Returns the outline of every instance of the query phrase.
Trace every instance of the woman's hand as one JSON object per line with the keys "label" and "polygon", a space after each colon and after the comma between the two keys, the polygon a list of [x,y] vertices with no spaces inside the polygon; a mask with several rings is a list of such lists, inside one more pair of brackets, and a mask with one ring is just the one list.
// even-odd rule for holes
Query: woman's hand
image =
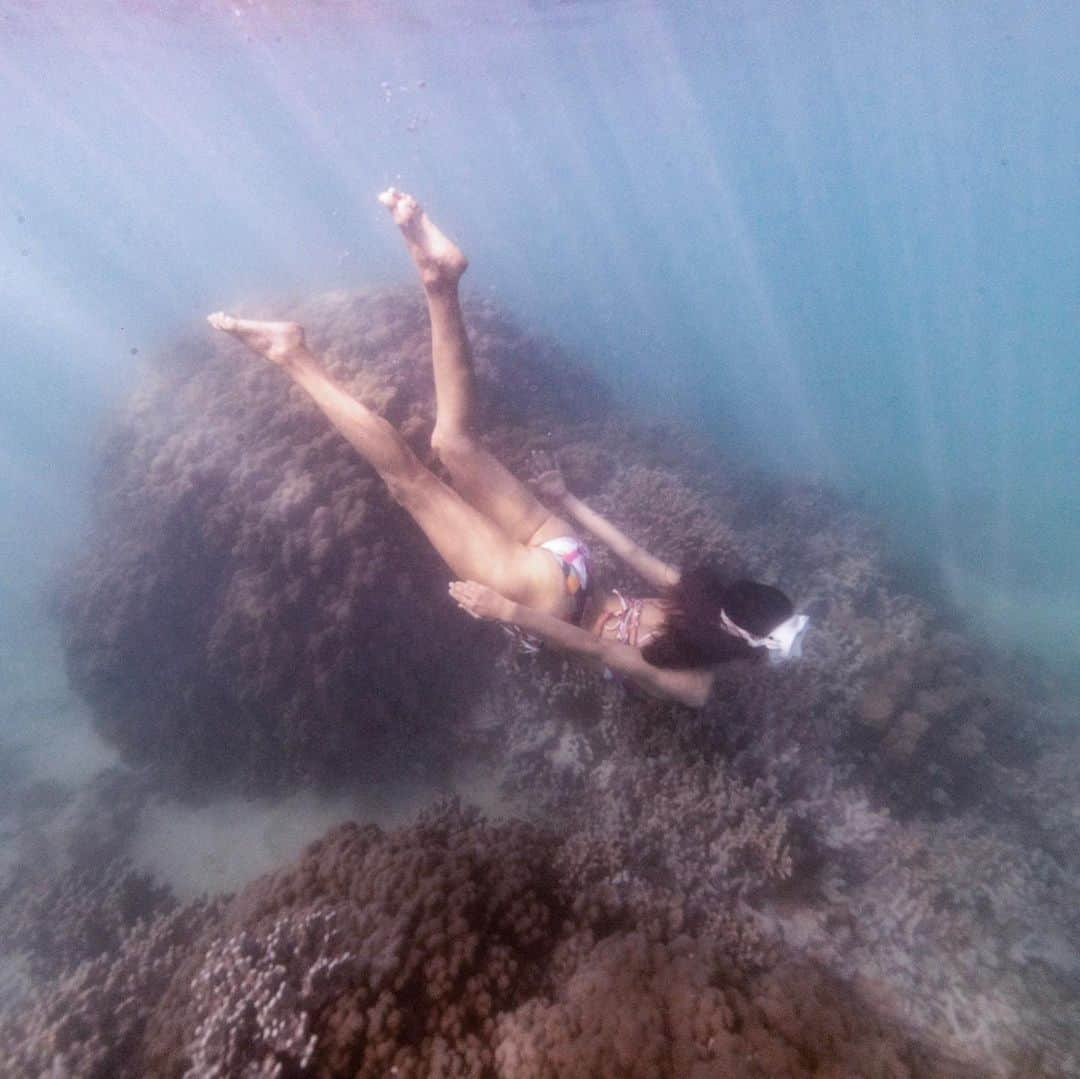
{"label": "woman's hand", "polygon": [[566,496],[568,491],[560,469],[552,456],[542,451],[537,451],[532,454],[531,462],[534,473],[531,483],[542,497],[555,502],[561,502]]}
{"label": "woman's hand", "polygon": [[509,621],[513,606],[513,602],[486,586],[474,581],[451,581],[449,587],[450,595],[462,610],[474,618],[505,622]]}

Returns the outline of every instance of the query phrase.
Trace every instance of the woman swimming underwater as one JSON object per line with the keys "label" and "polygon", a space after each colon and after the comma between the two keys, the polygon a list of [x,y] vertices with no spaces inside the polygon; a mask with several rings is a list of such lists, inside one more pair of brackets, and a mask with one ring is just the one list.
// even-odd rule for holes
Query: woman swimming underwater
{"label": "woman swimming underwater", "polygon": [[[430,315],[437,416],[430,443],[452,477],[452,488],[424,466],[396,429],[327,376],[306,346],[302,327],[295,323],[237,319],[219,312],[208,316],[211,325],[234,336],[287,373],[380,474],[393,498],[411,514],[458,580],[450,582],[450,595],[470,616],[506,623],[525,641],[544,643],[600,666],[654,696],[701,708],[710,694],[716,666],[731,659],[798,656],[807,621],[780,590],[750,580],[726,584],[707,566],[684,572],[654,557],[568,491],[557,471],[549,470],[538,479],[538,491],[558,508],[553,512],[478,442],[472,422],[474,388],[471,351],[458,299],[458,283],[468,264],[464,255],[430,220],[413,197],[391,188],[379,196],[399,227],[420,274]],[[660,593],[656,598],[628,598],[592,587],[589,553],[574,523],[598,538]]]}

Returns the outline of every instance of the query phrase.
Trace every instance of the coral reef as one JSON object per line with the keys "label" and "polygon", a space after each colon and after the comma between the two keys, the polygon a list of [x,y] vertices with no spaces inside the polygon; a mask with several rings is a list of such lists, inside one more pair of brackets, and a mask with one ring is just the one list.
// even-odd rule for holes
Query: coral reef
{"label": "coral reef", "polygon": [[348,923],[349,919],[334,909],[316,909],[279,917],[265,934],[256,935],[246,931],[212,945],[194,982],[194,995],[203,1012],[188,1048],[190,1064],[185,1074],[193,1079],[213,1074],[274,1073],[283,1067],[303,1071],[310,1065],[318,1039],[311,1031],[311,1016],[357,982],[366,972],[358,956],[350,949],[355,938],[362,948],[365,936]]}
{"label": "coral reef", "polygon": [[774,896],[759,905],[762,932],[771,939],[780,939],[852,983],[885,1014],[899,1015],[926,1040],[962,1059],[980,1061],[990,1075],[1066,1075],[1068,1067],[1053,1067],[1048,1058],[1040,1068],[1014,1070],[1005,1064],[1026,1046],[1061,1047],[1062,1056],[1078,1050],[1072,1033],[1080,1017],[1074,990],[1080,927],[1072,900],[1076,879],[1045,851],[1024,845],[1020,832],[970,814],[936,822],[895,821],[849,795],[845,813],[823,823],[830,856],[822,864],[817,894],[804,893],[798,905]]}
{"label": "coral reef", "polygon": [[745,920],[736,916],[744,902],[770,890],[793,875],[793,859],[788,815],[764,782],[748,785],[729,774],[724,767],[666,757],[642,760],[624,755],[605,761],[597,785],[591,788],[571,819],[576,826],[559,854],[577,879],[609,882],[639,924],[664,937],[687,932],[707,935],[746,966],[761,962],[760,943]]}
{"label": "coral reef", "polygon": [[[870,525],[821,484],[766,479],[737,468],[683,433],[613,415],[598,387],[549,344],[530,339],[488,303],[469,305],[488,443],[520,475],[537,448],[556,454],[572,488],[663,558],[686,565],[701,560],[782,585],[814,619],[801,664],[722,667],[709,705],[699,712],[643,698],[552,652],[526,657],[440,600],[447,572],[361,460],[280,374],[215,341],[182,342],[116,425],[100,477],[96,529],[64,592],[63,618],[71,680],[93,707],[99,729],[154,779],[184,793],[221,786],[268,791],[361,782],[382,772],[442,774],[466,754],[532,822],[495,823],[448,805],[395,832],[345,825],[222,907],[179,908],[124,864],[115,824],[133,803],[120,796],[100,835],[81,834],[103,875],[63,863],[9,894],[4,923],[16,929],[39,985],[1,1035],[7,1062],[84,1074],[558,1075],[1070,1075],[1077,1064],[1077,742],[1052,685],[1029,666],[981,647],[939,605],[903,592]],[[324,296],[294,309],[332,374],[379,409],[424,453],[432,419],[427,327],[421,301],[410,290]],[[641,594],[645,586],[595,544],[597,579]]]}
{"label": "coral reef", "polygon": [[748,976],[722,962],[708,936],[659,936],[636,925],[609,892],[568,875],[554,834],[522,823],[494,824],[448,803],[393,834],[349,824],[330,832],[294,865],[259,880],[229,903],[186,907],[133,929],[114,956],[95,959],[60,979],[0,1027],[0,1061],[9,1073],[90,1076],[302,1075],[519,1077],[613,1075],[665,1077],[744,1075],[963,1075],[963,1070],[940,1070],[931,1056],[837,981],[802,963]]}

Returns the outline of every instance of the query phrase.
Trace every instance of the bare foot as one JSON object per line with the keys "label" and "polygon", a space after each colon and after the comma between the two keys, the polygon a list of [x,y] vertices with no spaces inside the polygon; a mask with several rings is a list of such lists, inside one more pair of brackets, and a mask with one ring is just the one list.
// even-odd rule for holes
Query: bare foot
{"label": "bare foot", "polygon": [[455,286],[467,267],[468,261],[464,254],[433,224],[415,198],[394,188],[390,188],[379,196],[379,201],[390,210],[394,220],[403,233],[410,253],[419,270],[425,287],[435,289]]}
{"label": "bare foot", "polygon": [[276,364],[284,364],[304,347],[304,331],[298,323],[238,319],[222,312],[216,312],[207,317],[208,323],[216,329],[229,333],[253,350]]}

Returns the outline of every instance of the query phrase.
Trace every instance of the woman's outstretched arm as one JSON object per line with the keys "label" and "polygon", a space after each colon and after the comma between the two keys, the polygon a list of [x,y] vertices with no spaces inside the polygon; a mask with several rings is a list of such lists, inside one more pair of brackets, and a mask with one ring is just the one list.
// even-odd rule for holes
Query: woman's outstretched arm
{"label": "woman's outstretched arm", "polygon": [[540,474],[535,481],[537,488],[548,500],[556,502],[562,510],[609,547],[615,554],[629,565],[644,579],[654,586],[664,589],[678,585],[681,575],[679,569],[652,555],[605,518],[568,491],[562,476],[557,468],[550,468]]}
{"label": "woman's outstretched arm", "polygon": [[561,651],[568,652],[607,668],[631,680],[649,694],[660,699],[677,701],[693,708],[703,708],[712,688],[713,676],[709,669],[676,670],[656,667],[646,661],[638,648],[596,636],[563,620],[513,601],[474,581],[455,581],[450,583],[450,594],[462,609],[476,618],[497,621],[516,626],[528,634]]}
{"label": "woman's outstretched arm", "polygon": [[613,524],[574,495],[567,492],[560,504],[565,511],[586,529],[604,543],[620,558],[633,568],[640,576],[651,584],[660,588],[670,588],[678,584],[681,576],[679,569],[654,556],[630,538]]}

